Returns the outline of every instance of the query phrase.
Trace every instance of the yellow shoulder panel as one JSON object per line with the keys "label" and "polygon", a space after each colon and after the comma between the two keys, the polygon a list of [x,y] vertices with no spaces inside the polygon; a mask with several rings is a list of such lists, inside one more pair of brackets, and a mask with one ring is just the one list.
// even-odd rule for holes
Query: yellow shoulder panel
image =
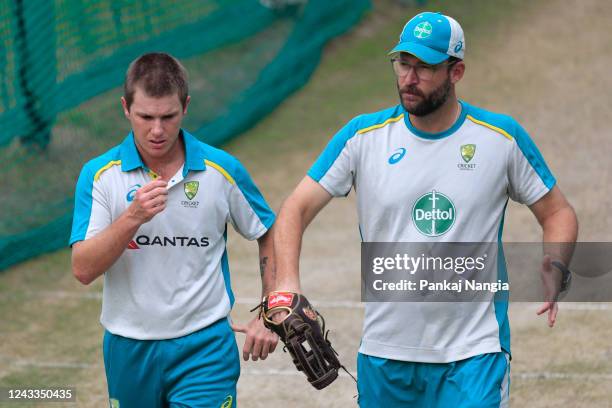
{"label": "yellow shoulder panel", "polygon": [[384,127],[391,123],[401,120],[404,116],[403,112],[402,114],[396,117],[387,119],[387,120],[380,124],[375,125],[364,128],[357,131],[357,134],[361,134],[377,129]]}
{"label": "yellow shoulder panel", "polygon": [[113,160],[115,161],[111,161],[97,171],[94,177],[94,181],[98,181],[98,180],[103,172],[104,172],[113,166],[117,165],[121,165],[121,160]]}
{"label": "yellow shoulder panel", "polygon": [[235,181],[227,171],[217,163],[207,160],[205,160],[205,164],[210,166],[214,168],[222,174],[231,184],[235,184]]}
{"label": "yellow shoulder panel", "polygon": [[471,116],[472,115],[467,115],[467,118],[473,122],[480,125],[484,126],[492,130],[497,132],[502,135],[509,140],[513,141],[513,137],[504,130],[500,128],[483,121],[478,120]]}

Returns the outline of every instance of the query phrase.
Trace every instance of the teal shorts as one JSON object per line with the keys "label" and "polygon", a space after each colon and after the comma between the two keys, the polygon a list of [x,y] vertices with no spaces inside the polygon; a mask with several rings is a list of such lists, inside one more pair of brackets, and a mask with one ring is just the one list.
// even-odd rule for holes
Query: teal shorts
{"label": "teal shorts", "polygon": [[160,340],[137,340],[123,337],[105,332],[103,345],[104,359],[111,408],[150,408],[209,407],[236,408],[236,385],[240,372],[239,354],[234,334],[229,325],[228,321],[224,318],[209,326],[188,335],[174,339]]}
{"label": "teal shorts", "polygon": [[359,353],[357,362],[358,370],[358,400],[360,408],[398,408],[403,407],[426,408],[495,408],[508,406],[509,392],[509,375],[510,365],[508,355],[503,352],[475,356],[467,359],[449,363],[423,363],[392,360],[370,356]]}

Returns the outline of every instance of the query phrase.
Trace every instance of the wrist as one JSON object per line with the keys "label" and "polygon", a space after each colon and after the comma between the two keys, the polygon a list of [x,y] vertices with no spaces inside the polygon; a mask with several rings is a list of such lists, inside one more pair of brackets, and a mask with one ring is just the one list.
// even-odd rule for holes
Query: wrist
{"label": "wrist", "polygon": [[572,275],[570,270],[564,263],[559,260],[551,260],[551,266],[555,268],[561,272],[561,279],[560,292],[563,293],[568,292],[571,282]]}
{"label": "wrist", "polygon": [[124,221],[128,227],[137,229],[147,221],[143,220],[138,214],[138,210],[137,212],[134,208],[132,203],[125,211],[122,215]]}
{"label": "wrist", "polygon": [[290,278],[284,278],[278,279],[278,273],[277,276],[277,280],[270,291],[267,293],[274,292],[288,292],[301,293],[300,283],[298,279]]}

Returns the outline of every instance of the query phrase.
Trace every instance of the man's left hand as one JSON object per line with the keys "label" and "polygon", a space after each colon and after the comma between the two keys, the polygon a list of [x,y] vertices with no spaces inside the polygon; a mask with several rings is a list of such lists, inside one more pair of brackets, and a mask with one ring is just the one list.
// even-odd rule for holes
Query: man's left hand
{"label": "man's left hand", "polygon": [[561,273],[557,268],[553,268],[551,261],[551,257],[545,254],[542,264],[541,276],[544,290],[545,301],[541,307],[536,311],[537,315],[541,315],[548,311],[548,325],[552,328],[555,323],[558,310],[558,306],[557,299],[560,293],[561,281]]}
{"label": "man's left hand", "polygon": [[243,349],[243,358],[246,362],[251,355],[252,361],[257,361],[258,359],[265,360],[270,353],[273,353],[278,343],[278,336],[263,325],[263,320],[256,316],[246,325],[237,324],[232,322],[231,327],[234,332],[238,332],[246,334],[246,337]]}

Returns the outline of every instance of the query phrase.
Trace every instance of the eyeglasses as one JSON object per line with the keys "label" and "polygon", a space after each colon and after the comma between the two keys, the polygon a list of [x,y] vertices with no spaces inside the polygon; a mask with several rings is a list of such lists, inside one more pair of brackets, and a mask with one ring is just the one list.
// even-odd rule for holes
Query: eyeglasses
{"label": "eyeglasses", "polygon": [[419,64],[411,64],[399,58],[392,58],[391,61],[394,71],[397,77],[402,78],[406,77],[413,69],[417,77],[421,80],[427,81],[432,79],[436,71],[441,67],[446,66],[450,66],[454,65],[458,61],[454,61],[450,63],[443,62],[443,63],[435,65]]}

